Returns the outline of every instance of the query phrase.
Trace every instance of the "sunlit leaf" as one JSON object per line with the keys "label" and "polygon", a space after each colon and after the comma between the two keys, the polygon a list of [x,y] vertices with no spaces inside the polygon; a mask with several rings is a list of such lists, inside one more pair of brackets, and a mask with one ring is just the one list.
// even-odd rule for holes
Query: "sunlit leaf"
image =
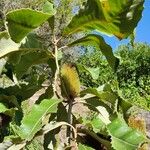
{"label": "sunlit leaf", "polygon": [[54,5],[48,1],[46,0],[46,1],[43,6],[43,12],[46,13],[53,14],[53,16],[56,12],[55,8],[54,10]]}
{"label": "sunlit leaf", "polygon": [[27,115],[23,117],[20,128],[19,134],[22,139],[27,139],[25,140],[30,141],[39,130],[41,129],[42,125],[42,119],[47,115],[45,114],[52,113],[56,113],[57,111],[57,106],[59,102],[61,102],[60,100],[56,99],[45,99],[39,104],[35,104],[32,109]]}
{"label": "sunlit leaf", "polygon": [[110,134],[112,142],[112,147],[117,150],[123,150],[121,149],[128,150],[133,150],[138,149],[138,148],[142,143],[146,141],[146,137],[141,133],[136,130],[129,127],[128,126],[125,121],[121,118],[119,118],[121,117],[117,118],[110,123],[107,128],[108,128],[109,136]]}
{"label": "sunlit leaf", "polygon": [[100,72],[99,67],[95,68],[87,68],[86,66],[86,69],[91,75],[94,80],[97,80],[99,76]]}
{"label": "sunlit leaf", "polygon": [[81,9],[78,14],[74,17],[66,29],[65,28],[64,34],[72,34],[81,31],[90,31],[95,30],[99,31],[108,35],[114,35],[120,39],[125,38],[131,34],[136,26],[141,17],[142,13],[144,0],[116,0],[114,4],[114,0],[88,0],[85,6],[84,7],[86,8]]}
{"label": "sunlit leaf", "polygon": [[0,58],[5,56],[9,53],[14,51],[18,51],[19,48],[21,44],[18,44],[11,40],[7,32],[1,32],[0,35]]}
{"label": "sunlit leaf", "polygon": [[17,43],[21,41],[26,35],[34,29],[38,27],[42,24],[52,16],[54,15],[53,12],[54,14],[53,9],[51,13],[45,13],[29,9],[27,9],[23,8],[23,9],[16,10],[9,12],[6,16],[7,25],[9,33],[13,41],[17,42]]}
{"label": "sunlit leaf", "polygon": [[70,43],[68,46],[80,45],[91,46],[95,46],[98,50],[102,50],[101,51],[106,58],[109,64],[113,70],[117,70],[116,69],[119,63],[119,59],[114,56],[111,46],[110,46],[107,44],[102,36],[95,34],[90,34],[86,36],[73,42],[74,43]]}

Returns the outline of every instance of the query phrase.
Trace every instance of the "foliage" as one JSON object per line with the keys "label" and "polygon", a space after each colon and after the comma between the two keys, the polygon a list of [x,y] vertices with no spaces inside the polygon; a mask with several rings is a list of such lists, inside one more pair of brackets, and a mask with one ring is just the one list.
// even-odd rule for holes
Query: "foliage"
{"label": "foliage", "polygon": [[150,46],[146,44],[142,44],[138,43],[134,45],[134,49],[130,46],[124,46],[120,47],[117,53],[118,53],[119,57],[121,57],[121,63],[117,72],[117,74],[119,85],[122,90],[122,95],[127,99],[131,99],[134,101],[138,101],[138,103],[146,101],[146,104],[148,108],[149,106],[150,95],[149,91],[150,91],[149,85],[150,79],[148,73],[149,75],[150,69],[149,65],[150,59],[149,54]]}
{"label": "foliage", "polygon": [[[143,143],[148,142],[146,135],[139,131],[129,127],[126,121],[129,115],[129,110],[135,104],[126,101],[120,94],[118,89],[112,88],[111,84],[103,82],[103,86],[96,88],[91,88],[87,87],[84,89],[80,88],[79,76],[75,64],[70,64],[64,63],[63,55],[60,55],[66,47],[70,50],[79,45],[96,50],[101,51],[112,69],[116,71],[118,66],[119,60],[113,53],[112,49],[104,40],[102,36],[93,34],[94,30],[110,35],[114,35],[121,39],[129,36],[133,31],[141,17],[144,1],[134,0],[130,1],[124,0],[117,0],[115,6],[112,0],[104,1],[94,0],[89,0],[79,7],[78,6],[79,14],[74,13],[74,18],[71,14],[66,22],[62,23],[66,13],[70,12],[75,9],[76,5],[75,1],[65,0],[67,1],[47,1],[41,2],[42,9],[37,10],[29,8],[25,8],[11,11],[6,14],[5,19],[6,30],[0,34],[0,49],[1,53],[0,57],[6,61],[1,65],[2,75],[7,76],[13,83],[12,85],[0,87],[0,130],[2,131],[0,149],[37,149],[37,147],[43,149],[95,149],[96,146],[107,148],[109,150],[113,149],[122,150],[123,147],[130,150],[140,148]],[[50,43],[47,47],[40,39],[33,31],[47,21],[48,22],[50,34],[50,38],[45,39]],[[94,117],[91,121],[85,120],[80,109],[74,113],[73,109],[76,104],[83,104],[85,108],[95,113]],[[83,136],[91,136],[94,142],[98,142],[98,145],[89,145],[89,143],[81,140]],[[86,68],[93,78],[97,79],[97,69]],[[71,35],[80,31],[83,37]],[[43,90],[43,94],[35,98],[39,90]],[[60,137],[60,134],[64,134],[63,142]],[[45,82],[49,79],[49,83],[44,87]],[[63,9],[67,6],[70,6],[68,10]],[[68,128],[61,128],[64,124]],[[66,134],[62,133],[66,130]],[[84,35],[86,31],[88,34]],[[79,118],[80,111],[81,115]]]}
{"label": "foliage", "polygon": [[[114,74],[110,67],[109,67],[107,62],[105,58],[103,56],[101,52],[96,50],[91,49],[87,49],[83,55],[79,58],[77,62],[77,66],[79,71],[80,80],[82,84],[83,85],[87,87],[97,87],[104,84],[109,81],[114,80],[115,76],[112,74]],[[97,70],[96,74],[97,74],[98,77],[96,78],[97,79],[93,78],[93,72],[95,71]],[[89,71],[92,69],[93,69],[93,71]],[[99,76],[98,74],[99,71]]]}
{"label": "foliage", "polygon": [[[149,78],[149,69],[150,71],[149,64],[150,60],[149,53],[149,49],[150,49],[149,45],[140,43],[135,43],[133,48],[130,44],[121,46],[114,52],[119,59],[121,60],[116,73],[114,73],[107,67],[107,62],[103,57],[101,53],[95,50],[87,50],[87,52],[79,58],[78,62],[77,62],[79,70],[80,80],[84,86],[93,87],[98,87],[103,84],[107,82],[109,82],[114,86],[112,87],[116,88],[116,83],[115,85],[116,81],[117,83],[122,96],[126,99],[141,105],[146,108],[149,109],[149,104],[150,96],[149,98],[150,93],[149,84],[150,79]],[[97,70],[96,74],[98,75],[96,79],[93,77],[94,71],[95,70]],[[89,70],[90,67],[90,72]],[[99,71],[99,76],[98,74]]]}

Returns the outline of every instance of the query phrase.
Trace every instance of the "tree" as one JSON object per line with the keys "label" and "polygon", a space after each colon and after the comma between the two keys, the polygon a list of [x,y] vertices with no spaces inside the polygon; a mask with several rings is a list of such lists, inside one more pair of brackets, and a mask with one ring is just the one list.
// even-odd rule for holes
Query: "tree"
{"label": "tree", "polygon": [[[0,33],[0,58],[5,58],[5,63],[1,66],[6,68],[5,74],[15,83],[12,86],[0,88],[0,101],[1,127],[2,131],[6,131],[1,138],[2,142],[0,146],[4,149],[30,149],[35,146],[41,149],[47,149],[48,147],[52,149],[93,149],[96,145],[90,145],[85,141],[80,140],[82,134],[89,135],[98,143],[101,149],[101,144],[108,149],[114,149],[121,150],[124,148],[131,150],[139,148],[142,144],[148,140],[145,134],[136,130],[128,125],[128,111],[134,104],[127,102],[120,96],[118,91],[112,89],[111,85],[107,83],[98,89],[94,88],[87,88],[80,91],[80,83],[75,64],[62,62],[62,58],[58,54],[66,48],[71,48],[80,45],[86,47],[94,47],[102,52],[111,68],[116,71],[119,61],[114,55],[111,47],[107,44],[102,36],[93,33],[93,29],[108,35],[114,35],[120,39],[127,38],[133,31],[141,17],[144,1],[133,0],[131,1],[126,0],[122,1],[120,0],[115,4],[111,1],[88,0],[79,11],[71,20],[67,26],[58,28],[56,23],[58,7],[59,2],[53,4],[48,1],[44,2],[42,11],[25,8],[11,11],[6,14],[6,31]],[[45,80],[45,72],[39,73],[30,68],[43,63],[51,72],[50,84],[39,98],[31,104],[28,99],[41,89]],[[47,21],[51,32],[50,39],[48,37],[49,46],[44,46],[36,34],[31,32],[46,22]],[[73,112],[73,107],[77,104],[82,104],[88,107],[95,112],[94,117],[89,120],[82,116],[80,117]],[[67,126],[65,139],[68,141],[59,142],[57,136],[63,125]],[[76,39],[73,35],[79,32],[83,32],[83,37]],[[56,34],[56,29],[59,29]],[[88,33],[85,36],[85,31]]]}
{"label": "tree", "polygon": [[[78,66],[79,70],[80,80],[84,86],[89,87],[98,87],[104,84],[105,83],[109,82],[112,84],[116,82],[117,82],[120,89],[123,97],[128,100],[134,102],[143,104],[143,106],[148,108],[149,110],[149,94],[150,96],[149,90],[150,92],[149,85],[150,80],[149,77],[149,69],[150,71],[149,64],[150,60],[149,53],[149,49],[150,49],[149,45],[142,43],[135,43],[133,48],[130,44],[120,46],[115,52],[116,56],[120,58],[121,61],[116,73],[114,73],[109,67],[105,67],[107,66],[107,61],[99,51],[92,51],[91,49],[79,58],[78,62]],[[93,76],[96,74],[98,76]]]}
{"label": "tree", "polygon": [[136,43],[133,47],[129,45],[119,47],[116,53],[117,53],[120,58],[121,56],[121,63],[118,69],[117,74],[117,75],[119,86],[122,90],[122,93],[125,98],[130,100],[135,101],[139,103],[144,103],[142,104],[149,108],[150,93],[149,92],[150,90],[149,85],[150,79],[148,73],[149,75],[150,69],[149,65],[150,61],[149,52],[150,46],[146,44],[142,43]]}

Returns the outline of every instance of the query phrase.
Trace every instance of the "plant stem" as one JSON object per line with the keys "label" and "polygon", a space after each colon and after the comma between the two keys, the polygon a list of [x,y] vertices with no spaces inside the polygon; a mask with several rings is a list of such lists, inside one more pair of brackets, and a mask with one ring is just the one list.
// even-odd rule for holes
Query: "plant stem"
{"label": "plant stem", "polygon": [[57,46],[58,40],[56,40],[55,34],[54,36],[54,43],[55,57],[56,67],[58,72],[59,72],[59,68],[58,59],[58,47]]}
{"label": "plant stem", "polygon": [[[68,116],[67,120],[68,124],[72,125],[73,121],[72,120],[72,111],[73,103],[73,99],[70,99],[68,105],[68,112],[67,116],[68,114],[67,118]],[[72,133],[72,129],[69,127],[67,127],[67,137],[69,137],[69,141],[68,139],[69,145],[71,143]]]}
{"label": "plant stem", "polygon": [[55,35],[53,35],[53,39],[54,49],[54,53],[56,66],[56,70],[54,79],[53,88],[55,95],[55,96],[59,98],[59,95],[57,89],[57,84],[58,86],[57,81],[59,74],[59,69],[58,56],[58,46],[57,48],[58,39],[57,41]]}

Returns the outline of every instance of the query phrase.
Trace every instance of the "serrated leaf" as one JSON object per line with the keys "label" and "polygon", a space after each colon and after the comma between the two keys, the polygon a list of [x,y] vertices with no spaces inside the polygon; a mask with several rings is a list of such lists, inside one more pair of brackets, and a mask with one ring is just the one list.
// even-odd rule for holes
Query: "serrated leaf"
{"label": "serrated leaf", "polygon": [[70,64],[63,64],[62,68],[61,69],[61,74],[62,90],[62,94],[66,97],[70,98],[74,98],[78,96],[80,92],[80,83],[78,74],[76,69],[75,66],[74,66]]}
{"label": "serrated leaf", "polygon": [[42,24],[52,16],[54,15],[53,12],[45,13],[29,9],[27,9],[23,8],[23,9],[16,10],[9,12],[6,16],[7,25],[9,33],[13,41],[16,41],[14,42],[18,43],[30,32],[41,25]]}
{"label": "serrated leaf", "polygon": [[128,126],[124,120],[121,118],[119,117],[115,119],[107,126],[109,134],[111,137],[111,139],[112,147],[117,150],[136,150],[140,145],[141,144],[146,141],[146,137],[141,133],[136,130],[129,127]]}
{"label": "serrated leaf", "polygon": [[38,64],[42,64],[47,63],[48,59],[52,57],[51,53],[45,50],[43,45],[36,34],[32,33],[31,33],[25,38],[24,43],[23,42],[18,50],[19,51],[12,52],[7,54],[8,58],[8,62],[13,64],[14,65],[13,70],[14,73],[17,77],[19,80],[24,74],[28,73],[28,70],[33,66]]}
{"label": "serrated leaf", "polygon": [[94,149],[88,146],[84,145],[80,143],[78,146],[78,149],[81,150],[94,150]]}
{"label": "serrated leaf", "polygon": [[109,64],[113,70],[117,70],[116,69],[119,63],[119,59],[114,56],[111,46],[110,46],[107,44],[102,36],[95,34],[90,34],[86,36],[73,42],[68,45],[69,46],[80,45],[91,46],[95,46],[98,50],[102,50],[101,51],[106,58]]}
{"label": "serrated leaf", "polygon": [[79,11],[79,14],[76,15],[69,24],[64,31],[65,36],[66,35],[71,34],[81,31],[88,31],[97,30],[108,35],[114,35],[120,39],[125,38],[131,34],[136,26],[142,15],[143,6],[144,0],[116,0],[114,4],[114,0],[88,0],[84,8]]}
{"label": "serrated leaf", "polygon": [[36,138],[35,136],[34,140],[33,138],[31,142],[27,143],[24,149],[27,150],[43,150],[43,147],[41,138],[37,136]]}
{"label": "serrated leaf", "polygon": [[27,139],[25,140],[30,141],[39,130],[41,129],[42,125],[42,119],[47,115],[45,114],[52,113],[56,113],[57,111],[57,107],[58,103],[62,102],[61,101],[57,99],[45,99],[39,104],[35,104],[30,112],[25,116],[24,117],[21,122],[21,124],[19,134],[22,139]]}
{"label": "serrated leaf", "polygon": [[53,97],[54,93],[52,85],[51,85],[44,91],[46,92],[41,95],[40,96],[38,99],[38,101],[40,101],[44,99],[48,99]]}

